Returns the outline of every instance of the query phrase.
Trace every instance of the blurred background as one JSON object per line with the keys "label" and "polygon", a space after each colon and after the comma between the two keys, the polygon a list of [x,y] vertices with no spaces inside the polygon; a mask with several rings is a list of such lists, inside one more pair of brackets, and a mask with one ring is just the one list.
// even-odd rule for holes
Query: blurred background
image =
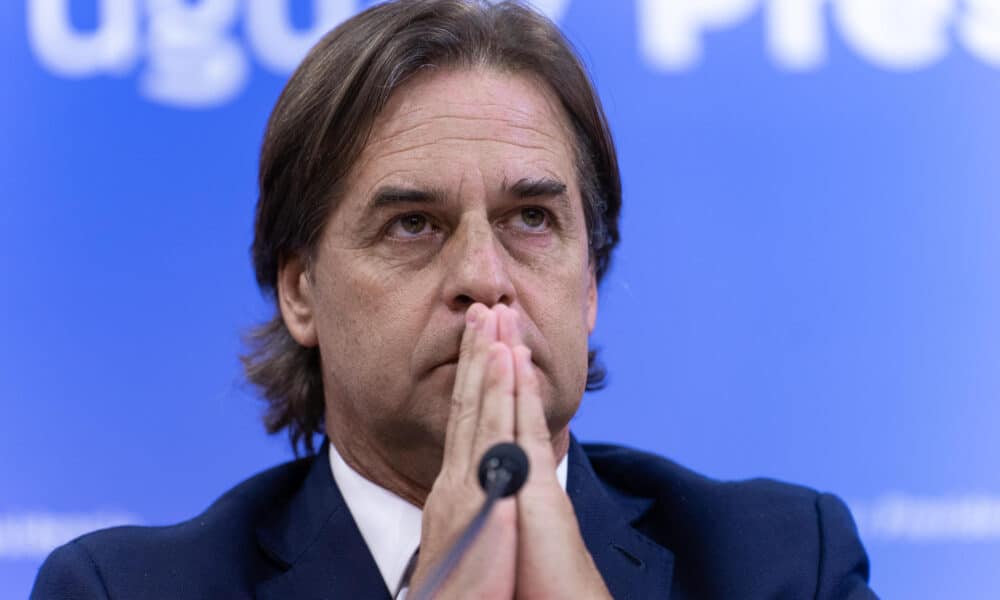
{"label": "blurred background", "polygon": [[[619,145],[625,190],[623,242],[603,289],[595,340],[611,375],[608,389],[588,395],[573,427],[578,437],[648,448],[717,478],[776,477],[835,492],[850,503],[871,556],[873,587],[886,598],[996,598],[1000,583],[1000,51],[1000,2],[994,0],[541,0],[535,4],[563,26],[592,70]],[[41,560],[53,547],[91,529],[126,522],[164,525],[194,516],[237,481],[292,456],[284,437],[267,437],[259,423],[262,405],[240,375],[241,332],[272,314],[256,290],[249,261],[257,156],[266,118],[289,73],[320,34],[371,3],[358,0],[4,0],[0,10],[0,254],[0,598],[26,597]]]}

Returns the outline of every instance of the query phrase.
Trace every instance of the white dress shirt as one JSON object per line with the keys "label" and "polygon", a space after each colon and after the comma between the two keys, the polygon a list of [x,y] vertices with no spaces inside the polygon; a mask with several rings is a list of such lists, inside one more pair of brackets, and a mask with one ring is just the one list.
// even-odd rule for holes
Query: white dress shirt
{"label": "white dress shirt", "polygon": [[[373,557],[390,593],[394,594],[409,560],[419,545],[421,534],[422,510],[392,492],[365,478],[346,463],[331,442],[329,452],[332,475],[369,550]],[[556,473],[561,486],[566,490],[567,472],[567,460],[565,455],[557,466]]]}

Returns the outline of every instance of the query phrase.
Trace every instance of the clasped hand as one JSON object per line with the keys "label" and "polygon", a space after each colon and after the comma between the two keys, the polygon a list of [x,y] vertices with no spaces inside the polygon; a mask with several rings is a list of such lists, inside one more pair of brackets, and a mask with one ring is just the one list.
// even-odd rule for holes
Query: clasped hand
{"label": "clasped hand", "polygon": [[442,466],[424,506],[419,562],[411,582],[411,590],[420,588],[481,506],[485,496],[477,481],[479,458],[496,442],[515,441],[523,447],[531,463],[528,480],[516,496],[498,501],[479,537],[440,589],[437,598],[522,599],[611,598],[582,539],[571,503],[557,479],[553,440],[546,421],[538,377],[532,365],[530,349],[524,345],[516,311],[506,306],[474,304],[468,309],[451,402]]}

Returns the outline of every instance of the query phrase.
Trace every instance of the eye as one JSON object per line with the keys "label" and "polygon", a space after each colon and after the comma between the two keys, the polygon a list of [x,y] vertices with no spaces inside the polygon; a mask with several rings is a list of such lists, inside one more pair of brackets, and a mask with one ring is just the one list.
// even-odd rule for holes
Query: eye
{"label": "eye", "polygon": [[550,223],[548,214],[544,209],[537,207],[523,207],[519,212],[515,226],[528,231],[543,231],[547,229]]}
{"label": "eye", "polygon": [[388,236],[406,239],[420,237],[434,232],[436,228],[431,223],[426,215],[418,213],[411,213],[399,217],[389,224]]}

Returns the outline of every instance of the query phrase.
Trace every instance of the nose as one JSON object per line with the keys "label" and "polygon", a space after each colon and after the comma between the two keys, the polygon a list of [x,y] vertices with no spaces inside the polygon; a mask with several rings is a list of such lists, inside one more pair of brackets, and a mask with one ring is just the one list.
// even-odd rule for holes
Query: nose
{"label": "nose", "polygon": [[515,289],[508,269],[510,257],[497,238],[492,226],[485,217],[469,216],[463,220],[458,228],[452,235],[445,253],[445,281],[442,289],[445,303],[453,310],[463,312],[476,301],[490,307],[500,303],[511,305],[515,298]]}

